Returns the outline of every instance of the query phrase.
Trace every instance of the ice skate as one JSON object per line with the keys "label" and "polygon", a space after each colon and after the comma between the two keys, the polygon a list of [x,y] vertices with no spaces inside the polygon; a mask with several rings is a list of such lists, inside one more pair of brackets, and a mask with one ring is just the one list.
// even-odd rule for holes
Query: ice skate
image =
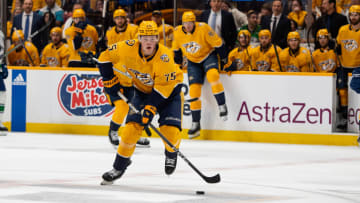
{"label": "ice skate", "polygon": [[228,112],[226,104],[222,104],[224,105],[219,105],[219,112],[220,118],[224,121],[228,120]]}
{"label": "ice skate", "polygon": [[144,147],[145,148],[150,147],[150,140],[148,138],[140,137],[140,138],[137,142],[137,147]]}
{"label": "ice skate", "polygon": [[8,132],[8,128],[3,125],[4,124],[0,123],[0,136],[6,136]]}
{"label": "ice skate", "polygon": [[174,158],[170,158],[169,156],[165,156],[165,173],[168,175],[170,175],[175,171],[177,163],[177,154],[173,153],[171,154],[175,154]]}
{"label": "ice skate", "polygon": [[114,181],[120,178],[121,178],[121,177],[124,173],[127,168],[131,163],[131,160],[129,160],[128,164],[124,170],[117,170],[113,168],[113,169],[107,172],[106,172],[102,175],[103,181],[102,180],[101,185],[109,185],[113,184]]}
{"label": "ice skate", "polygon": [[118,144],[119,146],[119,141],[118,132],[113,130],[109,129],[108,135],[110,143],[115,147],[113,148],[117,148]]}
{"label": "ice skate", "polygon": [[191,127],[188,132],[189,139],[192,139],[197,137],[200,136],[200,122],[193,122]]}

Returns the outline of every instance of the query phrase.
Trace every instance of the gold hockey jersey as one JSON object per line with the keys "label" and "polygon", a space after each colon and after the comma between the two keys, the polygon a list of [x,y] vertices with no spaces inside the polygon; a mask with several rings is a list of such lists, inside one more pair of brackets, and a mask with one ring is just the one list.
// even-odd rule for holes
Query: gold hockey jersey
{"label": "gold hockey jersey", "polygon": [[[29,57],[26,52],[24,48],[23,49],[22,47],[20,51],[16,51],[16,50],[10,53],[8,56],[9,65],[16,66],[33,66]],[[38,51],[37,49],[31,42],[25,41],[25,45],[27,50],[28,50],[29,54],[31,56],[33,63],[34,61],[34,66],[39,66],[40,62]],[[13,43],[8,50],[8,51],[15,47],[15,46]]]}
{"label": "gold hockey jersey", "polygon": [[106,33],[107,42],[108,46],[109,46],[117,42],[126,40],[135,39],[138,31],[138,26],[133,24],[128,24],[124,32],[117,32],[116,30],[116,26],[114,26],[109,30]]}
{"label": "gold hockey jersey", "polygon": [[241,48],[235,48],[229,53],[228,58],[228,62],[229,63],[225,64],[224,69],[228,68],[234,63],[236,67],[236,71],[250,71],[251,69],[250,52],[251,54],[252,49],[249,45],[246,49],[242,50],[239,49]]}
{"label": "gold hockey jersey", "polygon": [[57,49],[53,43],[48,43],[50,44],[46,45],[42,53],[41,57],[41,61],[40,65],[42,66],[57,67],[67,67],[68,63],[69,55],[70,57],[69,49],[67,44],[63,44],[58,47]]}
{"label": "gold hockey jersey", "polygon": [[281,52],[279,56],[281,65],[282,66],[282,70],[286,72],[313,72],[313,70],[311,64],[311,58],[310,53],[307,48],[301,47],[300,46],[298,53],[294,54],[296,55],[290,54],[289,48],[290,47],[286,48]]}
{"label": "gold hockey jersey", "polygon": [[352,29],[350,24],[342,26],[339,30],[339,32],[337,38],[337,44],[341,46],[341,50],[340,61],[342,66],[348,68],[353,68],[360,67],[360,50],[359,46],[360,42],[360,31],[358,30],[354,30]]}
{"label": "gold hockey jersey", "polygon": [[183,31],[182,25],[176,27],[174,34],[174,39],[172,47],[175,51],[181,49],[183,55],[190,61],[196,63],[200,63],[207,58],[209,54],[213,52],[215,48],[221,47],[223,43],[221,38],[215,33],[210,26],[205,23],[201,23],[195,22],[195,30],[191,33],[187,33]]}
{"label": "gold hockey jersey", "polygon": [[169,49],[160,44],[159,44],[156,52],[153,56],[145,58],[145,57],[141,55],[139,40],[128,40],[113,44],[110,48],[102,53],[99,58],[99,63],[106,63],[116,64],[118,65],[113,67],[114,73],[118,72],[123,77],[118,79],[121,81],[126,78],[127,81],[132,81],[135,88],[142,92],[149,94],[153,91],[155,91],[161,95],[165,100],[169,97],[175,87],[182,84],[183,78],[183,74],[179,67],[175,63],[173,57],[173,52]]}
{"label": "gold hockey jersey", "polygon": [[313,52],[313,58],[315,67],[317,72],[322,72],[333,73],[337,67],[337,61],[336,56],[334,50],[330,49],[318,49]]}
{"label": "gold hockey jersey", "polygon": [[96,46],[98,39],[98,35],[96,30],[93,26],[88,24],[85,29],[84,29],[82,34],[83,40],[81,46],[78,50],[75,50],[73,40],[77,33],[74,31],[78,28],[73,27],[75,26],[73,25],[67,29],[66,28],[65,35],[70,53],[69,62],[72,61],[81,61],[81,58],[78,52],[80,51],[83,52],[87,52],[91,51],[95,53],[96,51]]}
{"label": "gold hockey jersey", "polygon": [[[270,45],[272,46],[269,49],[265,50],[261,49],[260,45],[259,47],[253,48],[250,54],[251,60],[251,62],[253,69],[260,71],[270,71],[279,72],[280,70],[275,51],[274,45]],[[277,53],[280,54],[281,50],[280,46],[276,46]]]}

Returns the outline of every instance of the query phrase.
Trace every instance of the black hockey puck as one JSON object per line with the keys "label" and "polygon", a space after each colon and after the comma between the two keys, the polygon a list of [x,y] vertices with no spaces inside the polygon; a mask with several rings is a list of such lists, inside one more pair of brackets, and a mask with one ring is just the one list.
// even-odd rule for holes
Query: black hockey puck
{"label": "black hockey puck", "polygon": [[206,193],[203,191],[196,191],[196,194],[199,195],[204,195]]}

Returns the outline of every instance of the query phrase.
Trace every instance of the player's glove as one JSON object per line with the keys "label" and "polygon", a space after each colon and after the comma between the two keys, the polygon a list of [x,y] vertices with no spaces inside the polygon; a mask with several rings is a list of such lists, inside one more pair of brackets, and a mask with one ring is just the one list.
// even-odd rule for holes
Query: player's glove
{"label": "player's glove", "polygon": [[150,124],[152,120],[155,115],[157,110],[156,107],[155,107],[151,105],[145,105],[145,106],[141,111],[142,121],[142,125],[146,127]]}
{"label": "player's glove", "polygon": [[90,51],[86,53],[87,52],[80,52],[79,50],[79,54],[81,58],[81,62],[84,63],[90,64],[92,65],[96,63],[93,59],[94,58],[96,58],[94,54],[92,54],[94,53]]}
{"label": "player's glove", "polygon": [[6,79],[8,76],[8,72],[7,65],[5,64],[1,64],[1,75],[2,79]]}
{"label": "player's glove", "polygon": [[80,28],[78,29],[74,30],[77,31],[80,29],[81,31],[81,32],[86,28],[87,24],[85,21],[81,21],[77,23],[73,26],[76,28]]}

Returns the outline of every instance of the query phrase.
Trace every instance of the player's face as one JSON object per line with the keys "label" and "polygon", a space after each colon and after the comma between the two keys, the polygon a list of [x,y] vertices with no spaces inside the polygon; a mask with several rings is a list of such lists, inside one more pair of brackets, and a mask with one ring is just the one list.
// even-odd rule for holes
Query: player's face
{"label": "player's face", "polygon": [[60,33],[55,32],[51,33],[51,39],[54,44],[58,44],[60,42],[61,38],[61,33]]}
{"label": "player's face", "polygon": [[155,49],[159,39],[158,40],[158,36],[153,35],[151,36],[140,36],[140,38],[141,48],[144,55],[147,56],[152,55],[155,51]]}
{"label": "player's face", "polygon": [[249,43],[248,37],[242,34],[242,35],[239,36],[239,41],[241,46],[248,46],[248,41]]}
{"label": "player's face", "polygon": [[329,39],[325,36],[320,36],[319,38],[319,42],[320,46],[324,48],[328,46]]}
{"label": "player's face", "polygon": [[119,17],[115,17],[114,20],[115,23],[117,27],[123,28],[126,24],[127,21],[125,20],[127,19],[121,16],[117,16]]}
{"label": "player's face", "polygon": [[268,46],[271,41],[270,37],[268,36],[261,36],[259,40],[260,40],[260,43],[261,47],[265,47]]}
{"label": "player's face", "polygon": [[289,39],[288,42],[290,49],[294,50],[298,48],[299,48],[300,41],[297,39]]}
{"label": "player's face", "polygon": [[184,25],[183,26],[186,32],[191,32],[194,28],[194,22],[186,22],[182,24]]}
{"label": "player's face", "polygon": [[84,21],[84,19],[82,18],[73,18],[73,22],[76,24],[80,22],[80,21]]}
{"label": "player's face", "polygon": [[350,22],[352,25],[356,25],[360,23],[360,14],[358,13],[353,12],[352,14],[351,12],[349,16]]}

